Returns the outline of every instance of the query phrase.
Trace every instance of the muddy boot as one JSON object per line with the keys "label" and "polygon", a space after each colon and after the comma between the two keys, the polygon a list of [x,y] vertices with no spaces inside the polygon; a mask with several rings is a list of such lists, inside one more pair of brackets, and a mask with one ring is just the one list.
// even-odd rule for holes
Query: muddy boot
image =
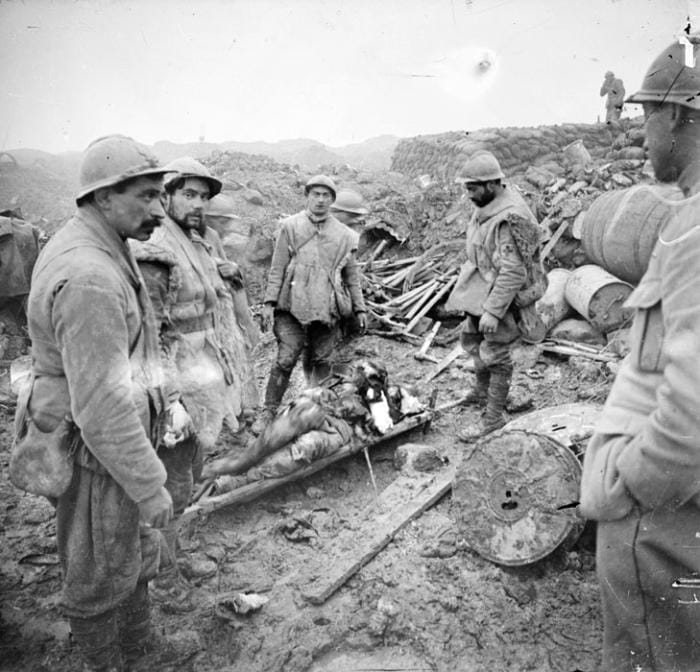
{"label": "muddy boot", "polygon": [[145,581],[137,585],[135,592],[120,606],[119,615],[121,648],[124,661],[124,672],[151,672],[155,670],[163,670],[170,666],[179,666],[201,649],[201,642],[196,634],[192,637],[178,637],[175,641],[154,632],[151,625],[148,585]]}
{"label": "muddy boot", "polygon": [[70,618],[71,638],[76,643],[83,658],[83,672],[124,672],[124,667],[119,639],[119,623],[117,610],[111,610],[105,613],[88,618]]}
{"label": "muddy boot", "polygon": [[172,520],[169,526],[160,530],[165,541],[169,557],[161,561],[161,570],[153,580],[151,586],[151,594],[153,602],[157,604],[163,612],[172,614],[177,613],[185,613],[196,609],[192,597],[193,589],[179,571],[176,560],[177,546],[177,532],[176,521]]}
{"label": "muddy boot", "polygon": [[486,409],[481,418],[476,424],[468,427],[457,434],[459,440],[467,443],[472,442],[504,426],[505,424],[504,412],[512,375],[512,366],[500,366],[492,369],[488,390]]}
{"label": "muddy boot", "polygon": [[144,655],[151,635],[150,605],[147,582],[139,582],[133,594],[119,607],[119,618],[120,644],[126,670],[130,670],[135,663]]}
{"label": "muddy boot", "polygon": [[275,416],[277,410],[288,386],[291,372],[283,370],[276,362],[272,368],[267,385],[263,410],[261,414],[251,427],[251,431],[255,436],[259,435]]}
{"label": "muddy boot", "polygon": [[309,378],[307,380],[310,387],[315,387],[323,384],[330,377],[332,368],[329,362],[325,361],[317,361],[312,366]]}
{"label": "muddy boot", "polygon": [[491,373],[487,367],[478,367],[475,372],[476,382],[474,386],[468,390],[461,405],[474,405],[481,406],[486,405],[489,385]]}
{"label": "muddy boot", "polygon": [[187,613],[195,610],[196,606],[194,595],[195,590],[185,578],[176,566],[164,572],[160,572],[152,581],[150,591],[153,603],[158,605],[159,609],[166,614],[178,614]]}

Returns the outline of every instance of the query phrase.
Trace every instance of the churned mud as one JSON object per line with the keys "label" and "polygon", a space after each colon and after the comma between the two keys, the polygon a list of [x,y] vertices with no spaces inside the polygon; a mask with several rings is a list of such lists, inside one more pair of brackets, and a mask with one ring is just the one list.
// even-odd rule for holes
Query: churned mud
{"label": "churned mud", "polygon": [[[380,515],[383,502],[372,486],[364,456],[360,453],[247,504],[224,508],[189,526],[182,540],[183,571],[190,570],[195,610],[173,614],[154,605],[153,618],[159,631],[187,643],[182,659],[168,669],[200,671],[273,672],[347,672],[358,670],[420,670],[478,672],[514,671],[593,672],[599,663],[601,628],[594,564],[593,531],[588,525],[578,539],[567,541],[542,560],[523,566],[502,567],[477,555],[460,536],[454,522],[460,518],[450,493],[399,531],[390,542],[321,604],[312,604],[303,596],[309,587],[320,586],[338,561],[337,548],[346,548],[349,558],[367,536],[374,509]],[[57,603],[60,581],[52,506],[46,501],[17,491],[7,479],[12,409],[0,406],[0,513],[1,669],[62,672],[78,669],[78,660]],[[519,350],[515,384],[520,400],[531,400],[533,409],[604,395],[610,378],[601,365],[545,355],[530,347]],[[372,449],[371,457],[378,493],[405,476],[394,456],[402,443],[426,444],[435,450],[445,468],[456,466],[465,446],[454,439],[457,429],[477,415],[471,410],[456,408],[437,417],[425,433],[420,428]],[[412,358],[417,346],[367,335],[354,341],[348,351],[355,357],[382,360],[394,380],[411,384],[421,379],[435,365]],[[472,380],[461,359],[419,393],[426,398],[434,385],[438,390],[438,405],[456,398]],[[261,388],[275,347],[268,337],[257,362]],[[247,613],[236,613],[234,602],[240,594],[268,601]],[[436,346],[432,351],[440,359],[450,348]]]}

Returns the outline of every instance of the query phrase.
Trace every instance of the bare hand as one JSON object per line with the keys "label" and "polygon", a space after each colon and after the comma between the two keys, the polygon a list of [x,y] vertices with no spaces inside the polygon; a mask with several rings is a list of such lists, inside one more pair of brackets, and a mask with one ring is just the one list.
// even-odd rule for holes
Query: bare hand
{"label": "bare hand", "polygon": [[242,289],[244,284],[242,274],[238,265],[232,261],[227,260],[223,261],[219,261],[217,265],[220,276],[224,279],[230,282],[234,289]]}
{"label": "bare hand", "polygon": [[270,331],[274,323],[274,305],[269,303],[265,303],[263,307],[261,315],[262,319],[261,326],[261,330],[264,332]]}
{"label": "bare hand", "polygon": [[364,334],[366,333],[367,325],[366,312],[360,312],[356,313],[356,317],[358,325],[359,333]]}
{"label": "bare hand", "polygon": [[147,525],[157,528],[165,528],[173,516],[173,503],[170,493],[162,486],[158,492],[148,498],[137,503],[141,521]]}
{"label": "bare hand", "polygon": [[488,333],[495,333],[497,329],[499,323],[499,319],[486,311],[480,318],[478,327],[480,332],[485,334]]}
{"label": "bare hand", "polygon": [[183,405],[180,400],[176,400],[167,410],[166,422],[163,435],[163,444],[168,448],[173,448],[176,444],[181,442],[190,437],[194,430],[192,419]]}

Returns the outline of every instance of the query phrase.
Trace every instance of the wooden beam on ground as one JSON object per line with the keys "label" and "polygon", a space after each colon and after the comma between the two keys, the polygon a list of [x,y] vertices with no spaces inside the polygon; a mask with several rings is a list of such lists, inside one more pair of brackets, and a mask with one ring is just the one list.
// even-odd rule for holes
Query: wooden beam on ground
{"label": "wooden beam on ground", "polygon": [[426,384],[435,378],[452,364],[464,351],[461,344],[457,344],[435,367],[432,371],[423,378],[420,383],[422,385]]}
{"label": "wooden beam on ground", "polygon": [[[456,469],[452,467],[431,477],[423,476],[421,490],[409,500],[399,504],[387,513],[379,516],[373,515],[371,507],[360,530],[354,529],[346,534],[348,538],[336,540],[328,557],[320,558],[318,565],[323,571],[323,578],[314,577],[301,592],[305,599],[316,605],[322,604],[352,576],[363,567],[388,544],[400,530],[444,496],[451,489]],[[412,488],[409,492],[415,492],[416,484]],[[353,550],[348,553],[348,547]]]}
{"label": "wooden beam on ground", "polygon": [[[232,491],[217,495],[202,498],[196,503],[188,507],[183,513],[179,520],[181,526],[186,524],[199,517],[228,506],[248,502],[276,489],[281,485],[298,480],[314,473],[350,455],[357,453],[362,448],[351,444],[342,447],[339,451],[329,456],[315,461],[303,468],[281,477],[265,479],[247,484]],[[382,435],[367,442],[367,447],[372,447],[422,425],[430,420],[433,415],[429,410],[406,418]]]}

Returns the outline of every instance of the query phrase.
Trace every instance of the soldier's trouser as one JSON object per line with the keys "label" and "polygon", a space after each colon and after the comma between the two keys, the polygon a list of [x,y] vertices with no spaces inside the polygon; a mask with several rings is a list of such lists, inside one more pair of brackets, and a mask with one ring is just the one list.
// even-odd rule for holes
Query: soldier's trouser
{"label": "soldier's trouser", "polygon": [[471,315],[466,321],[465,330],[459,335],[463,349],[473,357],[478,390],[483,389],[487,395],[487,402],[484,420],[487,424],[498,422],[502,423],[502,413],[505,407],[512,376],[513,366],[511,351],[514,344],[519,339],[519,332],[513,316],[509,311],[500,322],[495,334],[482,334],[477,328],[479,318]]}
{"label": "soldier's trouser", "polygon": [[337,342],[339,329],[337,324],[329,325],[316,321],[304,326],[292,315],[285,311],[276,311],[273,330],[278,344],[277,360],[272,369],[266,390],[265,407],[273,411],[277,409],[287,388],[292,371],[305,347],[307,351],[305,358],[305,373],[311,385],[316,384],[329,375],[335,346]]}
{"label": "soldier's trouser", "polygon": [[57,499],[56,512],[57,544],[63,577],[63,586],[61,602],[65,615],[71,618],[88,618],[113,610],[134,592],[138,581],[148,580],[157,574],[160,557],[160,535],[157,531],[139,526],[139,514],[137,506],[111,476],[96,462],[96,470],[76,464],[72,481],[66,492]]}
{"label": "soldier's trouser", "polygon": [[171,564],[174,569],[177,546],[177,519],[190,503],[194,483],[200,478],[203,465],[203,456],[199,443],[193,435],[171,448],[163,446],[158,450],[158,455],[166,468],[167,476],[165,486],[172,498],[174,515],[168,526],[160,530],[165,540],[168,550],[169,558],[163,558],[161,568]]}
{"label": "soldier's trouser", "polygon": [[673,582],[679,578],[700,576],[700,508],[690,504],[676,510],[660,509],[645,512],[636,507],[625,519],[611,522],[599,522],[597,532],[597,570],[601,592],[604,624],[603,672],[698,672],[700,668],[700,588],[673,588]]}
{"label": "soldier's trouser", "polygon": [[478,331],[479,316],[469,316],[465,321],[465,326],[460,335],[460,341],[463,349],[473,357],[476,370],[491,369],[500,365],[512,368],[511,349],[520,336],[515,320],[511,312],[507,312],[505,316],[500,320],[496,332],[492,334],[484,334]]}
{"label": "soldier's trouser", "polygon": [[[121,670],[121,661],[119,611],[131,598],[140,582],[145,582],[157,573],[160,557],[160,536],[158,531],[140,527],[137,506],[94,458],[88,457],[83,462],[86,466],[76,463],[71,484],[65,493],[56,500],[57,545],[63,574],[62,608],[70,623],[72,634],[90,670]],[[84,458],[87,454],[84,447],[78,450]]]}
{"label": "soldier's trouser", "polygon": [[123,660],[120,642],[119,623],[119,617],[116,608],[95,616],[84,618],[69,617],[72,639],[78,647],[86,668],[91,672],[120,672],[123,668]]}

